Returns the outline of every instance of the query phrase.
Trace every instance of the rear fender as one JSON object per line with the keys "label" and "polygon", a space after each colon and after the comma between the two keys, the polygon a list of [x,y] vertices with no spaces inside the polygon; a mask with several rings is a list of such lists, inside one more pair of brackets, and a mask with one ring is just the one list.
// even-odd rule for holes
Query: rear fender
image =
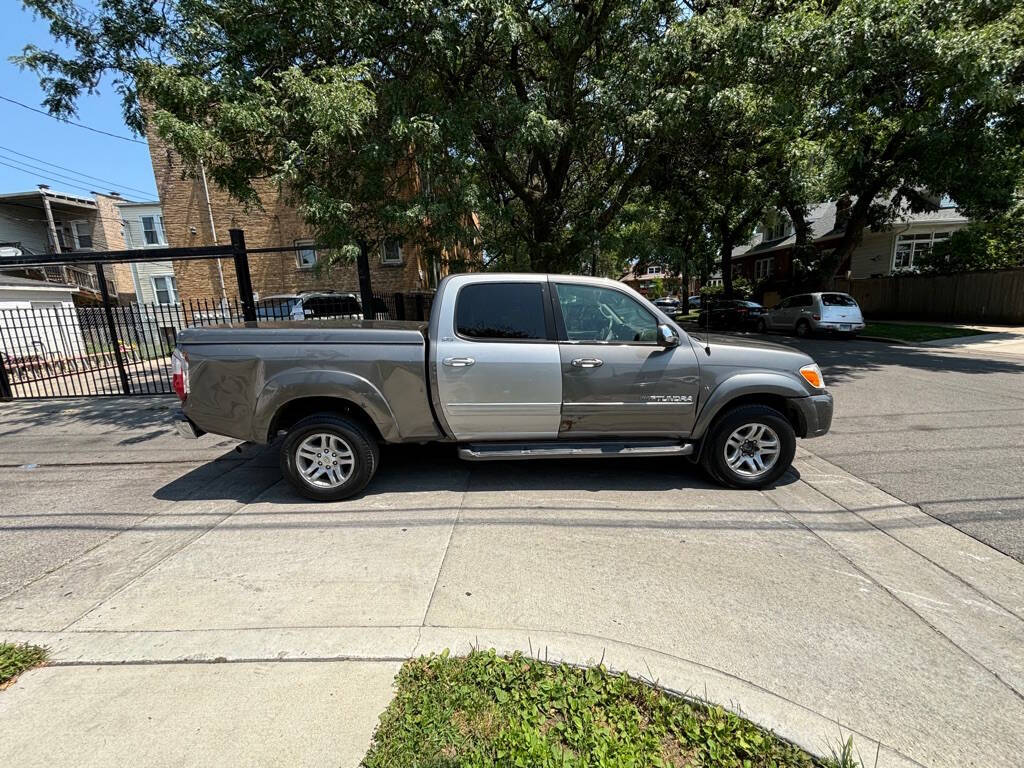
{"label": "rear fender", "polygon": [[253,439],[261,443],[273,438],[268,432],[275,416],[287,403],[300,399],[315,397],[337,398],[349,401],[361,408],[373,422],[386,442],[392,442],[400,439],[399,427],[387,400],[374,384],[364,378],[348,372],[321,370],[302,370],[283,373],[269,380],[258,397],[253,424]]}
{"label": "rear fender", "polygon": [[694,439],[701,439],[714,420],[730,403],[738,398],[754,395],[771,395],[789,398],[796,397],[807,397],[809,393],[797,378],[780,372],[761,371],[757,372],[737,373],[722,381],[712,390],[698,414],[692,433]]}

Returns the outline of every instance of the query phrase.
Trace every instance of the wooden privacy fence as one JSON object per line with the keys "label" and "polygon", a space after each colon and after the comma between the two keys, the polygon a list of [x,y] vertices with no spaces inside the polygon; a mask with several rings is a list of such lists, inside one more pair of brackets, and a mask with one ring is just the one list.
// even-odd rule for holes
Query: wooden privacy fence
{"label": "wooden privacy fence", "polygon": [[836,281],[836,289],[848,291],[856,300],[867,317],[877,319],[894,318],[983,323],[1024,323],[1024,269],[1019,269],[926,276],[913,275]]}

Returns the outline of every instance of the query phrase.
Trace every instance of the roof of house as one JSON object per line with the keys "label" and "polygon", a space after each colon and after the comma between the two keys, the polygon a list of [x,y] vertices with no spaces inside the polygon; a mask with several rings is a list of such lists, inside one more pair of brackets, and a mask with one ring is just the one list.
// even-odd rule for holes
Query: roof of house
{"label": "roof of house", "polygon": [[77,291],[79,287],[69,284],[49,282],[41,280],[31,279],[0,273],[0,287],[8,288],[47,290]]}
{"label": "roof of house", "polygon": [[[836,204],[834,200],[816,205],[809,210],[808,219],[811,226],[811,238],[819,242],[839,238],[844,234],[843,229],[835,227]],[[794,232],[785,237],[765,241],[763,232],[756,232],[749,243],[733,248],[732,259],[762,253],[770,253],[791,248],[796,242],[796,236]],[[919,213],[907,212],[897,221],[904,224],[925,223],[939,223],[943,222],[962,223],[969,220],[954,207],[944,207],[937,210]]]}
{"label": "roof of house", "polygon": [[119,208],[144,207],[160,206],[161,204],[160,200],[142,201],[124,200],[116,203]]}
{"label": "roof of house", "polygon": [[81,207],[95,210],[97,206],[96,201],[91,198],[77,195],[73,195],[40,188],[33,190],[20,192],[0,193],[0,203],[7,202],[35,202],[41,204],[43,196],[52,201],[67,206]]}

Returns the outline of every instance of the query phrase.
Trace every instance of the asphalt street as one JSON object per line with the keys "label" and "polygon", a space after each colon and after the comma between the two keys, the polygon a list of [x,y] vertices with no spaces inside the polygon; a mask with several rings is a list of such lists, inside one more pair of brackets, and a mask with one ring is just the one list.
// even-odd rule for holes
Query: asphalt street
{"label": "asphalt street", "polygon": [[799,347],[816,358],[836,399],[835,420],[828,436],[803,443],[813,453],[1024,563],[1024,356],[931,347],[913,347],[858,340],[822,339],[803,340],[772,334],[769,340]]}

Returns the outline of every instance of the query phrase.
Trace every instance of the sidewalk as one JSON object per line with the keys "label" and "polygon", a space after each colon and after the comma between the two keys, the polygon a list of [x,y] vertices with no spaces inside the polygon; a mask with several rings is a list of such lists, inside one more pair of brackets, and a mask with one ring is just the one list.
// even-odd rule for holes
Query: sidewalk
{"label": "sidewalk", "polygon": [[[0,640],[40,642],[50,647],[55,665],[27,673],[0,697],[0,752],[11,765],[356,765],[368,745],[374,724],[391,695],[391,680],[400,661],[415,654],[477,646],[522,650],[550,660],[598,662],[722,703],[818,753],[842,733],[852,733],[866,766],[1012,766],[1024,748],[1024,567],[802,450],[797,460],[798,476],[765,493],[722,491],[677,462],[463,464],[439,448],[387,450],[372,492],[354,501],[320,505],[302,501],[274,479],[271,460],[259,453],[211,472],[199,457],[192,472],[207,473],[204,483],[152,478],[122,492],[116,503],[127,507],[169,497],[146,517],[0,599]],[[41,490],[33,508],[5,506],[5,537],[68,523],[52,519]],[[239,486],[262,475],[269,487],[240,502]],[[63,471],[56,461],[31,473],[32,483],[43,484]],[[86,449],[106,457],[114,450],[112,433]]]}

